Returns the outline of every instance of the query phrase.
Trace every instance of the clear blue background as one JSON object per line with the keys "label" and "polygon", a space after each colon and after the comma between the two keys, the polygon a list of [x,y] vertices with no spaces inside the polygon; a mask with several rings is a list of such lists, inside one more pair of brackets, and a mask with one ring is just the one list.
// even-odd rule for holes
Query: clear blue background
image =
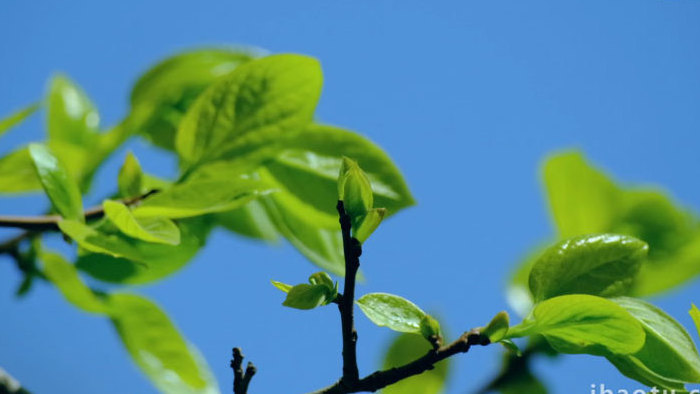
{"label": "clear blue background", "polygon": [[[40,98],[53,71],[64,71],[81,84],[99,106],[104,126],[116,123],[126,112],[129,86],[144,69],[162,57],[182,49],[209,44],[250,44],[276,52],[298,52],[321,59],[326,81],[317,117],[361,132],[385,148],[402,169],[420,205],[391,218],[366,246],[362,265],[369,280],[358,292],[383,291],[401,294],[441,316],[453,334],[485,323],[494,313],[507,307],[503,291],[507,273],[530,248],[553,234],[537,173],[543,157],[554,150],[577,146],[623,181],[664,185],[680,201],[700,211],[699,163],[700,132],[700,2],[695,0],[465,1],[201,1],[197,2],[141,1],[101,2],[3,0],[0,9],[0,114]],[[268,284],[270,278],[299,283],[315,269],[287,244],[271,247],[216,231],[208,245],[188,267],[163,282],[135,289],[162,304],[184,334],[202,350],[226,393],[231,389],[230,348],[236,344],[260,367],[251,387],[254,393],[290,393],[308,391],[334,382],[340,373],[340,329],[335,307],[303,312],[280,307],[282,295]],[[63,300],[54,288],[40,284],[22,301],[12,295],[21,278],[9,259],[0,257],[0,365],[38,393],[149,393],[155,391],[130,361],[106,319],[81,313]],[[555,362],[541,360],[536,366],[555,393],[588,393],[593,382],[630,389],[640,386],[622,378],[604,360],[580,355]],[[448,392],[461,394],[477,388],[497,372],[500,348],[478,348],[454,361]],[[373,372],[392,333],[358,316],[360,372]],[[655,300],[688,327],[692,327],[687,312],[691,302],[700,302],[700,284],[696,282]],[[136,140],[127,147],[136,151],[148,171],[164,175],[175,173],[175,162]],[[0,140],[0,152],[42,136],[44,120],[38,116]],[[114,186],[117,168],[127,151],[121,148],[104,169],[89,202],[96,202]],[[47,204],[43,196],[0,200],[1,213],[37,213]]]}

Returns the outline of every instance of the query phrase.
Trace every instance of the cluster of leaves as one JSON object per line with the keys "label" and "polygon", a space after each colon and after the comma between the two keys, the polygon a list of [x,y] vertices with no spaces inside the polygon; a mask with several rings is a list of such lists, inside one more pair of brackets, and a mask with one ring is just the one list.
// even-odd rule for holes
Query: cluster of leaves
{"label": "cluster of leaves", "polygon": [[[700,274],[700,223],[692,213],[678,206],[665,194],[654,189],[622,188],[602,172],[591,166],[579,152],[565,152],[551,157],[544,165],[544,180],[553,215],[561,240],[553,246],[537,253],[523,263],[513,277],[509,290],[509,300],[514,309],[526,317],[523,322],[509,329],[505,338],[532,336],[529,350],[553,353],[585,353],[606,357],[621,373],[650,387],[683,391],[686,383],[700,383],[700,358],[692,339],[681,325],[662,310],[639,298],[659,293],[680,285]],[[544,392],[544,387],[527,371],[525,380],[514,374],[512,381],[502,380],[496,388],[503,392],[513,392],[526,387],[540,387],[534,392]],[[697,323],[697,309],[693,306],[690,314]],[[542,336],[546,341],[547,346],[542,346]]]}
{"label": "cluster of leaves", "polygon": [[[78,308],[110,318],[131,355],[158,387],[167,392],[218,392],[205,363],[155,304],[140,296],[121,292],[106,293],[86,287],[79,274],[86,274],[99,281],[125,286],[149,283],[165,278],[185,266],[204,245],[211,230],[219,226],[241,235],[271,242],[283,236],[313,263],[338,276],[344,273],[341,235],[333,208],[337,200],[336,176],[343,165],[343,156],[352,156],[366,169],[372,188],[365,197],[387,208],[362,212],[363,232],[368,236],[382,218],[414,203],[399,170],[380,148],[354,132],[312,121],[322,86],[322,72],[316,59],[292,54],[260,56],[250,51],[215,49],[186,52],[166,59],[141,76],[132,89],[130,113],[116,126],[101,132],[97,110],[84,92],[64,75],[52,78],[46,99],[0,121],[0,136],[40,108],[46,108],[47,140],[17,149],[0,158],[0,194],[44,192],[51,202],[49,213],[61,216],[45,230],[58,229],[79,247],[73,263],[42,246],[42,229],[27,233],[20,254],[28,268],[20,292],[27,292],[35,278],[48,279]],[[175,179],[161,179],[146,172],[132,153],[126,155],[113,191],[96,210],[85,210],[82,203],[101,164],[130,137],[141,137],[178,156],[180,172]],[[311,286],[325,285],[331,279],[326,275],[313,277]]]}

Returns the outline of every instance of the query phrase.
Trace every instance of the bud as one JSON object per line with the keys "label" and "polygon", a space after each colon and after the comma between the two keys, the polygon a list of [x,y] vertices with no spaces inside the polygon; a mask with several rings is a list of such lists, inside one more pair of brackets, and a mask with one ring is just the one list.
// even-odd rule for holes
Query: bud
{"label": "bud", "polygon": [[420,329],[422,336],[435,345],[439,345],[442,341],[441,331],[439,322],[430,315],[426,314],[420,321]]}
{"label": "bud", "polygon": [[494,343],[504,339],[509,329],[509,316],[507,312],[501,311],[495,316],[487,326],[480,330],[481,334],[489,338],[490,342]]}
{"label": "bud", "polygon": [[366,174],[360,168],[356,162],[346,157],[343,157],[342,164],[338,180],[338,192],[339,200],[342,200],[346,211],[353,221],[353,226],[357,226],[362,218],[373,206],[373,195],[370,182]]}
{"label": "bud", "polygon": [[354,236],[358,241],[363,242],[374,232],[381,222],[386,215],[387,211],[385,208],[373,208],[364,216],[360,224],[353,229]]}

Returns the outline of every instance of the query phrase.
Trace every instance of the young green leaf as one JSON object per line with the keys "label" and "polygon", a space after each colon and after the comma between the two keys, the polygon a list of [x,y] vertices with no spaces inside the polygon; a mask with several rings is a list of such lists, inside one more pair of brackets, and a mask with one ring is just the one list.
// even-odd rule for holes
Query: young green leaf
{"label": "young green leaf", "polygon": [[68,174],[66,170],[58,160],[45,145],[39,144],[29,144],[29,153],[35,167],[37,175],[45,191],[55,208],[64,218],[81,222],[84,222],[83,208],[80,191],[78,187]]}
{"label": "young green leaf", "polygon": [[39,259],[43,262],[43,271],[47,278],[60,290],[63,295],[70,303],[87,312],[102,314],[106,313],[108,309],[104,301],[96,296],[83,282],[80,278],[74,265],[67,261],[60,255],[46,251],[42,251],[39,255]]}
{"label": "young green leaf", "polygon": [[142,297],[130,294],[113,294],[108,299],[112,321],[123,343],[136,363],[158,387],[169,392],[205,392],[216,389],[206,366],[196,355],[192,353],[189,346],[167,316],[157,305]]}
{"label": "young green leaf", "polygon": [[0,136],[1,136],[10,129],[14,127],[22,122],[28,117],[35,113],[39,107],[39,103],[34,103],[15,112],[4,118],[0,119]]}
{"label": "young green leaf", "polygon": [[279,289],[280,290],[286,293],[288,293],[293,287],[292,285],[286,284],[278,281],[272,280],[271,281],[272,285]]}
{"label": "young green leaf", "polygon": [[382,208],[373,208],[367,212],[362,219],[358,227],[353,229],[353,234],[356,239],[361,242],[365,242],[369,237],[376,229],[382,221],[387,213],[386,209]]}
{"label": "young green leaf", "polygon": [[700,356],[691,338],[684,328],[671,317],[658,308],[642,300],[627,297],[612,298],[611,300],[624,308],[642,324],[646,334],[645,345],[636,353],[624,356],[614,356],[613,364],[625,366],[620,371],[628,375],[635,373],[640,376],[655,377],[654,380],[662,379],[667,382],[700,382]]}
{"label": "young green leaf", "polygon": [[170,220],[162,217],[138,217],[134,216],[129,208],[122,203],[116,201],[106,200],[103,204],[106,217],[126,235],[149,242],[161,243],[172,245],[176,245],[180,243],[180,232],[176,224]]}
{"label": "young green leaf", "polygon": [[324,284],[300,284],[294,286],[287,292],[287,296],[283,304],[285,306],[297,309],[308,310],[333,302],[328,289]]}
{"label": "young green leaf", "polygon": [[138,207],[133,210],[133,214],[138,217],[163,217],[175,219],[202,215],[211,213],[228,211],[242,206],[257,197],[271,191],[270,187],[258,181],[240,178],[235,179],[220,179],[198,180],[182,183],[158,193],[144,200]]}
{"label": "young green leaf", "polygon": [[442,345],[442,335],[440,325],[436,319],[426,313],[420,321],[420,332],[423,337],[435,345]]}
{"label": "young green leaf", "polygon": [[331,277],[325,272],[321,272],[313,273],[309,278],[310,284],[315,285],[323,285],[327,287],[331,291],[336,287]]}
{"label": "young green leaf", "polygon": [[537,304],[528,318],[518,325],[511,327],[507,334],[507,338],[513,338],[540,334],[544,336],[553,348],[562,353],[586,353],[599,355],[616,354],[633,354],[641,349],[645,341],[645,332],[640,322],[626,310],[612,301],[597,296],[576,294],[560,296],[548,299]]}
{"label": "young green leaf", "polygon": [[588,294],[606,296],[623,295],[629,289],[647,253],[648,248],[647,244],[633,237],[611,234],[597,234],[575,237],[562,241],[549,249],[539,258],[530,271],[529,281],[530,289],[536,302],[560,295],[569,294]]}
{"label": "young green leaf", "polygon": [[197,96],[218,79],[232,71],[241,64],[250,61],[255,54],[249,50],[222,48],[211,48],[186,51],[165,59],[144,73],[136,82],[131,94],[131,112],[129,116],[129,126],[148,137],[150,141],[162,148],[173,150],[176,131],[180,121]]}
{"label": "young green leaf", "polygon": [[[436,394],[443,393],[445,384],[449,374],[451,358],[447,358],[435,365],[435,368],[403,380],[382,389],[382,394]],[[382,366],[384,370],[399,367],[407,364],[427,354],[432,348],[430,344],[418,335],[403,333],[396,336],[387,349]]]}
{"label": "young green leaf", "polygon": [[356,162],[344,156],[338,179],[338,199],[344,202],[346,212],[349,214],[353,221],[353,227],[361,222],[362,219],[373,206],[373,194],[370,182],[366,174],[360,168]]}
{"label": "young green leaf", "polygon": [[19,193],[32,192],[43,189],[38,177],[31,157],[27,148],[20,148],[1,158],[0,159],[0,193]]}
{"label": "young green leaf", "polygon": [[401,297],[395,295],[384,293],[371,293],[363,296],[356,301],[358,305],[365,315],[374,323],[379,326],[385,326],[395,331],[408,333],[421,334],[421,322],[426,315],[426,313],[413,303]]}
{"label": "young green leaf", "polygon": [[491,343],[497,342],[505,338],[509,328],[509,316],[507,312],[501,311],[491,320],[487,326],[480,330],[480,333],[488,337]]}
{"label": "young green leaf", "polygon": [[120,169],[118,176],[118,185],[120,196],[125,197],[133,197],[141,195],[144,192],[143,187],[143,174],[138,160],[131,151],[127,155],[124,163]]}
{"label": "young green leaf", "polygon": [[696,329],[698,333],[699,336],[700,334],[700,311],[696,306],[695,304],[691,304],[691,308],[689,312],[690,315],[696,327]]}
{"label": "young green leaf", "polygon": [[68,228],[64,222],[59,224],[66,233],[74,239],[83,249],[94,252],[81,254],[77,262],[77,267],[95,278],[106,282],[122,284],[141,284],[148,283],[162,279],[176,272],[186,265],[196,254],[204,244],[207,236],[212,227],[211,222],[205,217],[201,218],[184,219],[177,222],[180,232],[180,242],[177,246],[147,242],[134,239],[120,233],[108,232],[101,228],[95,229],[88,227]]}
{"label": "young green leaf", "polygon": [[232,73],[216,82],[199,96],[180,124],[176,139],[176,149],[186,167],[212,161],[234,157],[268,146],[278,144],[284,135],[300,129],[310,122],[321,91],[322,75],[318,62],[312,58],[296,55],[274,55],[248,62],[236,68]]}

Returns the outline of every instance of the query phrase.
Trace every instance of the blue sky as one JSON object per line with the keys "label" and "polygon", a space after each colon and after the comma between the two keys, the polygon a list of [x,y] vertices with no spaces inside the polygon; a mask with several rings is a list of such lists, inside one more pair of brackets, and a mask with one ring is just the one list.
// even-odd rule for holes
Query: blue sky
{"label": "blue sky", "polygon": [[[699,160],[700,134],[700,3],[694,0],[468,1],[209,1],[190,2],[140,1],[104,2],[8,0],[0,3],[0,113],[7,113],[42,96],[48,78],[56,71],[66,72],[86,90],[99,107],[104,125],[115,124],[126,112],[129,86],[141,72],[163,56],[191,47],[224,44],[253,45],[274,52],[296,52],[319,58],[324,68],[325,84],[317,115],[321,120],[359,131],[382,146],[399,164],[419,204],[386,222],[365,248],[363,267],[368,280],[357,292],[384,291],[403,295],[441,316],[452,334],[483,324],[495,313],[506,308],[504,285],[509,271],[527,251],[553,234],[537,173],[541,160],[550,152],[576,146],[622,181],[663,185],[679,201],[700,212]],[[163,282],[134,289],[155,299],[205,355],[225,393],[231,384],[230,348],[237,344],[260,369],[252,384],[253,392],[304,392],[335,382],[340,372],[339,318],[334,307],[305,312],[281,308],[281,294],[269,285],[270,278],[301,283],[315,269],[288,245],[271,247],[218,232],[188,267]],[[29,296],[19,301],[12,294],[21,277],[5,257],[0,257],[0,364],[37,393],[149,393],[155,390],[131,363],[106,320],[83,313],[68,305],[51,286],[37,286]],[[555,362],[543,360],[536,366],[555,393],[588,391],[593,382],[633,389],[640,386],[624,379],[602,359],[580,355]],[[448,392],[461,394],[477,387],[497,372],[500,349],[482,348],[455,359]],[[136,152],[148,171],[164,175],[175,173],[175,161],[135,140],[113,157],[98,179],[92,202],[109,191],[128,147]],[[358,316],[360,370],[363,374],[375,370],[391,333]],[[690,329],[689,303],[700,302],[700,284],[696,281],[655,301]],[[36,117],[0,140],[0,152],[42,137],[44,120]],[[36,213],[46,204],[43,197],[0,199],[0,213]]]}

